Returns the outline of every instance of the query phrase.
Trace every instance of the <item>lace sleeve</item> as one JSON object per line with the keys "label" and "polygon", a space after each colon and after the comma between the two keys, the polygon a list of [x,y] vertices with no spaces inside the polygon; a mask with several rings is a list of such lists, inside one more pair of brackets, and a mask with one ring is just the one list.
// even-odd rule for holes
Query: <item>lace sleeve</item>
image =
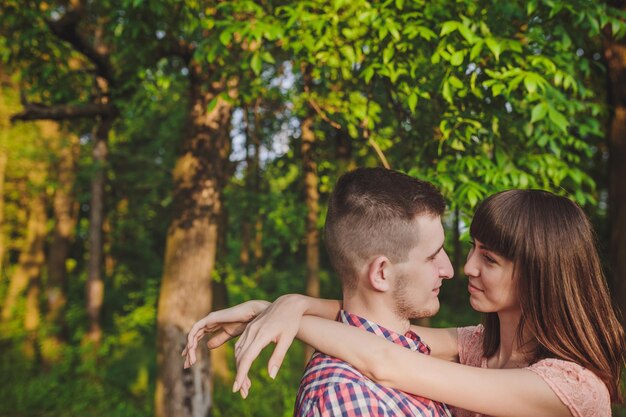
{"label": "lace sleeve", "polygon": [[610,395],[607,388],[602,381],[591,371],[575,363],[557,359],[544,359],[526,368],[538,374],[546,382],[559,398],[568,408],[574,417],[611,417]]}
{"label": "lace sleeve", "polygon": [[482,341],[484,329],[482,325],[477,326],[463,327],[457,328],[457,334],[459,357],[459,363],[472,366],[480,367],[482,362]]}

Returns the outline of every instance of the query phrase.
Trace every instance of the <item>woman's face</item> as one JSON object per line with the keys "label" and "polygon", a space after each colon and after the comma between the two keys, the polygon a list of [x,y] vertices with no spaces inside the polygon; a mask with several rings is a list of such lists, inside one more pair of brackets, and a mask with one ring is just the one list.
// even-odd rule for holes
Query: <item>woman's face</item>
{"label": "woman's face", "polygon": [[512,311],[519,310],[519,304],[516,294],[516,288],[513,276],[514,267],[513,262],[495,253],[479,241],[475,239],[463,270],[469,279],[468,289],[470,294],[470,305],[477,311],[486,313]]}

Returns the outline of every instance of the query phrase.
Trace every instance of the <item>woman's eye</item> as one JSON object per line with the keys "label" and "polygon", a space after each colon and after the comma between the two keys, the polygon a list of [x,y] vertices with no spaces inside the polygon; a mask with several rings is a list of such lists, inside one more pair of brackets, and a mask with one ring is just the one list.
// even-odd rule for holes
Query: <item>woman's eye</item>
{"label": "woman's eye", "polygon": [[484,259],[488,262],[494,264],[492,263],[497,263],[495,259],[488,255],[484,254],[483,255]]}

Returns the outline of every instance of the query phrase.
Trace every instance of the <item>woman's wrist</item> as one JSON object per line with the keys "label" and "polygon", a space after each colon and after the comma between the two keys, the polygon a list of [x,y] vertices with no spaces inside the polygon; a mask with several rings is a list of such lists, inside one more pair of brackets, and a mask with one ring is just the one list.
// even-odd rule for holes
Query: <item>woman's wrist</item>
{"label": "woman's wrist", "polygon": [[255,317],[257,316],[267,309],[272,303],[268,301],[264,300],[253,300],[252,304],[252,308]]}
{"label": "woman's wrist", "polygon": [[298,294],[287,294],[278,298],[275,302],[289,308],[291,313],[294,314],[304,315],[308,313],[312,306],[312,303],[310,297]]}

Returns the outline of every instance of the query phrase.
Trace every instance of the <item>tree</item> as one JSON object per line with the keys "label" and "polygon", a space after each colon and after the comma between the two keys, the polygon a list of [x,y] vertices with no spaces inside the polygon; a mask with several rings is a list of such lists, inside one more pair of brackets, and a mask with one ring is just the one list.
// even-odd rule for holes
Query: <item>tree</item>
{"label": "tree", "polygon": [[[37,3],[28,8],[23,8],[15,2],[7,0],[2,8],[14,17],[3,20],[2,32],[6,36],[18,36],[17,42],[13,46],[11,60],[16,65],[22,65],[24,69],[23,79],[30,87],[31,93],[46,98],[54,103],[29,103],[24,95],[22,112],[12,116],[12,121],[45,120],[68,120],[90,117],[98,120],[93,129],[95,169],[92,182],[91,199],[89,275],[85,290],[86,306],[90,322],[87,338],[97,344],[101,337],[100,313],[102,306],[104,287],[102,279],[102,239],[104,174],[103,170],[107,152],[107,138],[117,111],[110,101],[110,89],[115,72],[109,58],[110,52],[103,36],[103,20],[96,14],[91,14],[86,3],[78,0],[73,1],[67,6]],[[25,47],[32,37],[45,39],[38,49],[30,50]],[[57,84],[48,82],[47,73],[63,68]],[[71,101],[91,95],[89,103],[67,104],[65,100]],[[36,24],[26,23],[32,21],[34,17]]]}
{"label": "tree", "polygon": [[223,201],[223,191],[233,169],[229,159],[231,144],[230,137],[231,117],[243,72],[257,65],[254,55],[263,37],[263,28],[250,28],[247,22],[265,14],[265,10],[253,2],[224,2],[199,5],[189,2],[169,5],[163,8],[155,7],[147,12],[152,15],[158,15],[162,23],[163,41],[155,40],[155,54],[173,58],[173,65],[182,65],[188,75],[187,89],[189,112],[187,127],[183,135],[178,159],[173,172],[174,181],[172,218],[167,235],[163,276],[160,290],[157,323],[158,374],[155,398],[156,415],[203,416],[208,414],[212,405],[210,365],[208,354],[204,353],[195,367],[184,371],[179,362],[187,331],[195,320],[208,312],[212,303],[211,278],[215,263]]}
{"label": "tree", "polygon": [[[608,219],[610,234],[610,273],[613,298],[620,307],[622,312],[626,311],[626,184],[624,180],[626,176],[626,43],[620,26],[607,25],[605,28],[604,57],[607,63],[607,95],[610,108],[609,128],[607,130],[607,139],[609,151],[609,211]],[[618,10],[622,12],[626,11],[626,2],[620,1],[608,2]],[[626,317],[622,313],[621,320],[626,326]]]}

